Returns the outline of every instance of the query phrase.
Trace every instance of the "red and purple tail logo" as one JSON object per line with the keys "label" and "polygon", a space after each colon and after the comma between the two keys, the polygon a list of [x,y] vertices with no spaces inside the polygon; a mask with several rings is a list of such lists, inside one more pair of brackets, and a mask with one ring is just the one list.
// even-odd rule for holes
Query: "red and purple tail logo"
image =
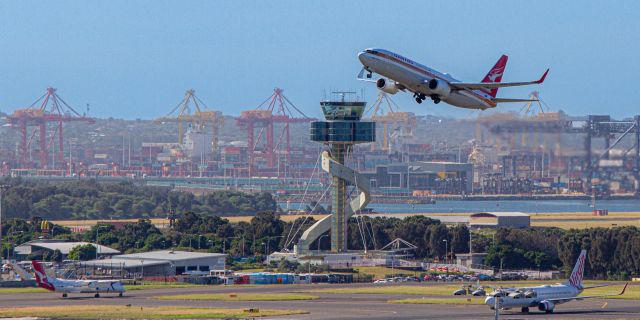
{"label": "red and purple tail logo", "polygon": [[569,284],[574,287],[580,289],[582,289],[582,283],[584,271],[584,266],[586,258],[586,251],[583,250],[580,255],[577,261],[573,271],[569,279]]}
{"label": "red and purple tail logo", "polygon": [[44,268],[40,262],[40,261],[33,260],[32,263],[34,270],[36,281],[39,287],[52,291],[55,291],[55,287],[50,283],[48,281]]}
{"label": "red and purple tail logo", "polygon": [[[509,57],[503,54],[500,58],[492,68],[483,79],[482,82],[485,83],[489,82],[492,83],[497,83],[501,82],[506,66]],[[491,95],[494,99],[497,96],[498,88],[482,90]]]}

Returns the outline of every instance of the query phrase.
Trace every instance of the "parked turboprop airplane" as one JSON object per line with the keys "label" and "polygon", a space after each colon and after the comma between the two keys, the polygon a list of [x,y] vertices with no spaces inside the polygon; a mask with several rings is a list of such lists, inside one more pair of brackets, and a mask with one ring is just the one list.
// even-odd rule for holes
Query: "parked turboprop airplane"
{"label": "parked turboprop airplane", "polygon": [[[382,49],[367,49],[357,55],[364,66],[357,78],[364,81],[375,82],[378,89],[393,95],[399,91],[408,91],[412,92],[417,103],[421,103],[429,96],[436,104],[442,101],[454,106],[463,108],[484,110],[488,108],[494,108],[498,103],[515,102],[529,102],[538,100],[524,99],[495,98],[499,88],[504,87],[523,86],[543,83],[549,70],[548,68],[538,81],[501,83],[508,59],[507,55],[502,56],[481,82],[462,82],[445,73],[442,73],[413,61],[398,54]],[[373,72],[383,76],[376,80],[371,80]],[[369,72],[364,79],[365,71]]]}
{"label": "parked turboprop airplane", "polygon": [[35,273],[36,281],[39,287],[56,292],[62,292],[62,297],[67,297],[68,293],[92,293],[96,298],[100,298],[100,293],[106,293],[117,292],[122,297],[125,290],[122,284],[119,280],[72,280],[60,279],[53,277],[51,279],[47,276],[43,266],[39,261],[34,261],[32,262]]}
{"label": "parked turboprop airplane", "polygon": [[496,294],[492,294],[485,299],[485,304],[489,305],[491,309],[495,309],[496,299],[499,299],[499,308],[503,309],[520,308],[523,313],[528,313],[530,307],[536,307],[541,311],[548,313],[553,313],[555,305],[575,300],[580,300],[594,298],[602,298],[612,296],[616,296],[624,294],[628,284],[626,284],[620,293],[614,294],[587,296],[579,296],[584,290],[601,286],[584,287],[582,283],[583,278],[584,266],[586,258],[586,250],[582,250],[575,265],[570,277],[566,282],[562,284],[517,288],[507,291],[501,291]]}

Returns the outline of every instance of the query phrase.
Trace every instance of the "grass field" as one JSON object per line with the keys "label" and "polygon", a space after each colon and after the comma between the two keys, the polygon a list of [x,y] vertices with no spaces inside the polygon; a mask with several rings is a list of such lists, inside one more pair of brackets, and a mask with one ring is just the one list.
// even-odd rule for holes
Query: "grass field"
{"label": "grass field", "polygon": [[402,274],[409,275],[420,274],[412,271],[403,270],[395,268],[394,269],[380,266],[374,267],[359,267],[353,268],[362,274],[370,274],[374,276],[374,279],[381,279],[385,278],[385,275],[398,274]]}
{"label": "grass field", "polygon": [[[309,293],[348,294],[395,294],[418,295],[441,296],[451,297],[454,291],[461,288],[462,283],[454,284],[432,285],[428,286],[390,285],[380,284],[379,286],[348,288],[337,288],[319,289],[303,291]],[[583,292],[583,295],[595,295],[614,294],[619,293],[625,283],[616,283],[615,285],[604,287],[588,289]],[[500,282],[480,283],[486,286],[499,286],[507,288],[512,287],[523,287],[553,283],[541,281],[533,282],[528,281],[526,282]],[[624,295],[611,297],[615,299],[636,300],[640,300],[640,285],[630,283]],[[587,281],[584,285],[600,285],[604,282],[598,281]]]}
{"label": "grass field", "polygon": [[388,303],[399,304],[437,304],[460,305],[480,305],[484,304],[484,297],[476,298],[423,298],[409,299],[391,300],[387,301]]}
{"label": "grass field", "polygon": [[317,296],[306,295],[290,293],[268,293],[264,294],[246,293],[241,293],[237,294],[231,293],[233,294],[198,294],[176,295],[169,295],[156,297],[156,299],[163,300],[194,300],[217,301],[282,301],[305,300],[312,300],[320,298]]}
{"label": "grass field", "polygon": [[248,318],[270,316],[277,316],[309,313],[301,310],[260,310],[252,313],[248,310],[236,309],[200,308],[178,307],[159,307],[145,308],[134,306],[129,307],[123,306],[107,306],[86,305],[82,306],[29,307],[21,308],[0,308],[0,314],[3,317],[37,317],[63,319],[192,319],[196,318],[223,319]]}
{"label": "grass field", "polygon": [[[567,229],[572,228],[603,227],[622,226],[634,225],[635,226],[640,226],[640,212],[610,212],[608,216],[598,217],[594,217],[591,212],[554,212],[552,213],[530,213],[533,226],[543,226],[545,227],[556,226]],[[415,215],[421,215],[429,217],[437,218],[441,216],[468,216],[470,213],[397,213],[393,214],[379,213],[369,215],[373,217],[381,216],[402,218]],[[90,227],[103,220],[58,220],[53,222],[60,225],[67,226],[79,226]],[[254,216],[229,216],[225,218],[232,222],[236,223],[242,221],[249,222]],[[168,219],[160,218],[152,218],[152,223],[159,227],[168,226]],[[597,221],[568,221],[564,222],[536,221],[549,219],[560,220],[584,219],[585,218],[597,218]],[[306,215],[281,215],[281,221],[290,222]],[[135,222],[139,219],[122,219],[112,221],[117,222]],[[309,215],[317,221],[327,215]],[[636,218],[639,220],[625,221],[619,220],[630,218]]]}
{"label": "grass field", "polygon": [[640,220],[623,221],[617,220],[593,221],[538,221],[531,219],[531,225],[537,227],[556,227],[564,229],[576,229],[595,228],[599,227],[606,228],[628,226],[635,226],[640,227]]}
{"label": "grass field", "polygon": [[316,293],[343,294],[391,294],[428,295],[447,296],[451,296],[453,292],[462,286],[459,284],[452,284],[433,286],[408,286],[398,285],[400,286],[380,284],[379,286],[371,287],[338,288],[319,289],[309,290],[303,292]]}
{"label": "grass field", "polygon": [[124,286],[126,290],[139,290],[162,289],[169,289],[182,288],[195,287],[204,286],[202,285],[183,283],[178,284],[174,283],[151,283],[153,284],[135,285],[126,285]]}

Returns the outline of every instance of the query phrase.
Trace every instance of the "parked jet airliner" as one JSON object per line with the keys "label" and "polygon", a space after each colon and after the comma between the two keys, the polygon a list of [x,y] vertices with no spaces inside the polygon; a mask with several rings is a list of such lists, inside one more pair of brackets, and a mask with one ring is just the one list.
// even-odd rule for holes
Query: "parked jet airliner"
{"label": "parked jet airliner", "polygon": [[[393,95],[399,91],[408,91],[412,92],[417,103],[421,103],[428,95],[436,104],[442,101],[454,106],[463,108],[484,110],[488,108],[494,108],[498,103],[538,101],[529,99],[517,99],[495,98],[499,88],[504,87],[523,86],[543,83],[549,70],[548,68],[538,81],[501,83],[508,59],[507,55],[502,56],[481,82],[462,82],[445,73],[442,73],[413,61],[398,54],[382,49],[367,49],[357,55],[364,67],[358,76],[359,80],[375,82],[378,89]],[[376,80],[371,80],[373,72],[383,76]],[[367,72],[366,78],[362,76]]]}
{"label": "parked jet airliner", "polygon": [[517,288],[506,291],[498,291],[485,299],[485,303],[492,309],[495,309],[496,299],[499,299],[499,308],[503,309],[520,308],[523,313],[528,313],[530,307],[536,307],[541,311],[548,313],[553,313],[555,305],[575,300],[580,300],[594,298],[603,298],[611,296],[623,295],[628,285],[626,284],[620,293],[614,294],[591,296],[579,296],[583,290],[603,286],[584,287],[582,282],[586,257],[586,250],[582,250],[575,265],[570,277],[566,282],[562,284]]}
{"label": "parked jet airliner", "polygon": [[122,284],[119,280],[72,280],[60,279],[53,277],[49,278],[46,273],[42,264],[38,261],[32,261],[33,268],[34,268],[36,281],[38,286],[47,290],[62,293],[62,297],[67,297],[68,293],[92,293],[97,298],[99,298],[101,293],[118,293],[119,296],[123,296],[125,290]]}

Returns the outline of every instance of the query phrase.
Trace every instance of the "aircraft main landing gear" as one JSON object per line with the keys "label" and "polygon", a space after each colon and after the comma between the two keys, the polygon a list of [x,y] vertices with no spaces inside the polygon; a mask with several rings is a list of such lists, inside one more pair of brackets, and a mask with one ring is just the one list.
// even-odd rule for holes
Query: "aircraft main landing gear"
{"label": "aircraft main landing gear", "polygon": [[414,96],[415,99],[418,104],[421,104],[426,98],[426,96],[424,94],[420,93],[415,93]]}
{"label": "aircraft main landing gear", "polygon": [[67,293],[63,293],[62,296],[64,298],[66,298],[68,296]]}
{"label": "aircraft main landing gear", "polygon": [[121,297],[123,297],[123,293],[121,291],[118,296]]}
{"label": "aircraft main landing gear", "polygon": [[99,292],[98,294],[97,292],[94,296],[95,298],[99,298],[100,296]]}
{"label": "aircraft main landing gear", "polygon": [[529,308],[527,307],[522,307],[521,310],[522,313],[529,313]]}
{"label": "aircraft main landing gear", "polygon": [[434,104],[438,104],[441,100],[439,96],[437,95],[431,95],[431,99],[433,100]]}

